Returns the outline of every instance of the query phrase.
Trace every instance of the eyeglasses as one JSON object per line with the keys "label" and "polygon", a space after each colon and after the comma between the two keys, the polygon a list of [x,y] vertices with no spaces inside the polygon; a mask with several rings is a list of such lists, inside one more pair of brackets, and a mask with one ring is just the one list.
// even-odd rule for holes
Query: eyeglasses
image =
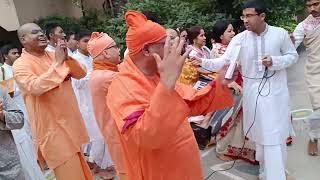
{"label": "eyeglasses", "polygon": [[246,19],[259,15],[258,13],[256,14],[249,14],[240,16],[241,21],[242,20]]}

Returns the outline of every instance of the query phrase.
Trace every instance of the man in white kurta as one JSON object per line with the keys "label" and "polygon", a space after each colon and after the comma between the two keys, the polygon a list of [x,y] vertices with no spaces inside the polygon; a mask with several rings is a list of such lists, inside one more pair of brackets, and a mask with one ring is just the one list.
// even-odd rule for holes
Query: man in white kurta
{"label": "man in white kurta", "polygon": [[[290,39],[288,32],[281,28],[270,26],[265,21],[265,6],[259,1],[245,2],[242,19],[243,20],[247,30],[239,34],[232,39],[224,55],[220,59],[210,60],[203,59],[201,66],[212,71],[221,68],[226,62],[236,59],[240,59],[241,68],[241,72],[243,76],[243,94],[244,134],[248,133],[248,137],[256,143],[256,158],[260,163],[260,179],[265,180],[286,180],[285,172],[286,152],[286,140],[289,135],[289,120],[290,115],[289,100],[289,94],[287,84],[287,78],[286,69],[297,61],[298,55],[293,44]],[[260,86],[261,92],[259,96],[259,86],[265,73],[269,78],[264,86]]]}
{"label": "man in white kurta", "polygon": [[90,89],[89,82],[90,77],[93,70],[93,58],[89,54],[87,50],[87,43],[90,38],[90,34],[86,35],[82,34],[83,35],[76,35],[76,38],[79,42],[79,48],[72,57],[77,60],[81,63],[86,66],[87,70],[87,75],[83,78],[79,80],[72,79],[72,83],[76,96],[79,106],[81,112],[90,138],[90,144],[84,147],[85,153],[89,154],[89,159],[98,165],[101,169],[105,169],[113,165],[110,154],[109,154],[107,145],[104,142],[104,140],[96,121],[92,103],[92,98]]}
{"label": "man in white kurta", "polygon": [[[46,28],[47,38],[49,39],[49,43],[46,48],[45,50],[49,52],[55,52],[56,48],[56,46],[58,39],[66,39],[66,34],[65,34],[63,29],[60,25],[56,24],[49,24]],[[73,51],[71,49],[67,48],[68,52],[68,56],[72,56],[73,55]]]}
{"label": "man in white kurta", "polygon": [[305,20],[298,24],[293,34],[296,48],[304,41],[304,45],[306,46],[307,54],[307,59],[305,69],[305,77],[308,88],[310,98],[313,110],[313,112],[309,118],[310,122],[310,129],[309,133],[310,139],[308,149],[308,153],[312,156],[318,155],[318,140],[320,137],[320,0],[305,0],[307,9],[310,14]]}
{"label": "man in white kurta", "polygon": [[24,104],[21,92],[18,87],[14,81],[13,76],[12,65],[15,60],[20,56],[19,52],[17,48],[11,45],[5,45],[9,48],[7,53],[2,52],[5,59],[5,63],[1,67],[1,80],[12,80],[14,84],[14,90],[12,94],[14,96],[12,97],[18,108],[24,113],[24,126],[20,129],[12,130],[12,134],[17,147],[18,152],[20,159],[22,167],[26,180],[46,180],[37,162],[37,160],[33,142],[32,141],[30,125],[28,118],[27,112]]}

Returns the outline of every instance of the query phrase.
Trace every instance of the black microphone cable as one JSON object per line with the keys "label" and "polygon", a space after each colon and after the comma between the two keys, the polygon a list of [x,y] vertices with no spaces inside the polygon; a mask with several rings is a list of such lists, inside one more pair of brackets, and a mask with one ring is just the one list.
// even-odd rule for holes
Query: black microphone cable
{"label": "black microphone cable", "polygon": [[[255,105],[254,118],[252,123],[247,131],[245,135],[245,138],[247,137],[256,120],[256,116],[258,100],[259,96],[266,97],[269,95],[270,95],[270,84],[269,79],[274,76],[276,72],[274,71],[269,77],[268,74],[269,71],[267,67],[265,67],[265,71],[263,77],[261,78],[254,78],[248,77],[241,75],[244,78],[254,80],[261,80],[258,87],[258,94],[256,98]],[[214,174],[218,172],[222,172],[230,170],[233,168],[236,162],[239,158],[243,151],[246,143],[246,139],[245,139],[241,148],[240,152],[237,155],[232,164],[229,168],[218,170],[213,171],[212,173],[205,178],[205,180],[208,180]],[[262,94],[261,93],[267,82],[268,82],[269,87],[268,89],[268,93],[264,95]],[[207,70],[206,68],[205,70]]]}

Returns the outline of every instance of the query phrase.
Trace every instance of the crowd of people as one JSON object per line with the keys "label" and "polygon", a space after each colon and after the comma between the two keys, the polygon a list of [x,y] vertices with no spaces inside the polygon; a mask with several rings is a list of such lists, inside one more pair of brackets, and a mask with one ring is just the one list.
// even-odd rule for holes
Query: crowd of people
{"label": "crowd of people", "polygon": [[[23,24],[16,33],[23,47],[22,52],[14,44],[7,44],[0,49],[5,63],[1,66],[0,113],[0,180],[45,180],[44,171],[48,169],[52,170],[57,180],[92,180],[96,175],[104,179],[137,180],[177,179],[190,180],[204,180],[199,151],[211,146],[215,146],[217,157],[224,161],[231,161],[238,159],[260,166],[259,180],[284,180],[292,178],[286,173],[287,145],[291,143],[292,127],[286,69],[296,63],[298,59],[297,47],[303,42],[306,47],[308,56],[305,71],[305,75],[313,110],[310,120],[310,141],[308,147],[308,153],[313,156],[318,155],[317,141],[320,137],[320,0],[305,0],[306,7],[310,15],[298,25],[294,33],[290,34],[285,30],[267,23],[267,8],[262,0],[249,0],[244,2],[241,19],[246,30],[237,34],[231,22],[219,21],[212,27],[211,50],[206,45],[207,40],[205,30],[200,26],[181,28],[174,27],[166,29],[155,18],[133,10],[126,11],[125,18],[128,28],[126,39],[127,48],[122,61],[117,43],[105,32],[93,32],[83,29],[72,32],[65,33],[61,25],[53,23],[47,25],[44,29],[33,23]],[[234,62],[238,64],[231,79],[227,78],[228,65]]]}

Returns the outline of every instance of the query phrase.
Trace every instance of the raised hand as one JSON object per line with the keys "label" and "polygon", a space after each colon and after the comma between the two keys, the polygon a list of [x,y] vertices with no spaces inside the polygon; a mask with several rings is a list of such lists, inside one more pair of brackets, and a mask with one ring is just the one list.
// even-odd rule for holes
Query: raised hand
{"label": "raised hand", "polygon": [[67,47],[65,40],[61,39],[58,39],[58,40],[55,52],[55,56],[56,62],[59,62],[57,63],[61,64],[66,60],[68,56]]}
{"label": "raised hand", "polygon": [[187,57],[191,50],[192,49],[188,49],[182,56],[181,54],[185,41],[183,37],[180,41],[178,37],[174,39],[174,41],[171,45],[170,41],[170,37],[167,37],[164,47],[164,56],[162,60],[158,54],[153,54],[154,58],[155,58],[160,76],[160,80],[168,89],[173,90],[174,90],[176,82],[180,75],[182,70],[182,68]]}
{"label": "raised hand", "polygon": [[229,84],[228,83],[228,87],[233,89],[236,95],[238,95],[242,94],[243,90],[241,86],[234,81],[232,82]]}

